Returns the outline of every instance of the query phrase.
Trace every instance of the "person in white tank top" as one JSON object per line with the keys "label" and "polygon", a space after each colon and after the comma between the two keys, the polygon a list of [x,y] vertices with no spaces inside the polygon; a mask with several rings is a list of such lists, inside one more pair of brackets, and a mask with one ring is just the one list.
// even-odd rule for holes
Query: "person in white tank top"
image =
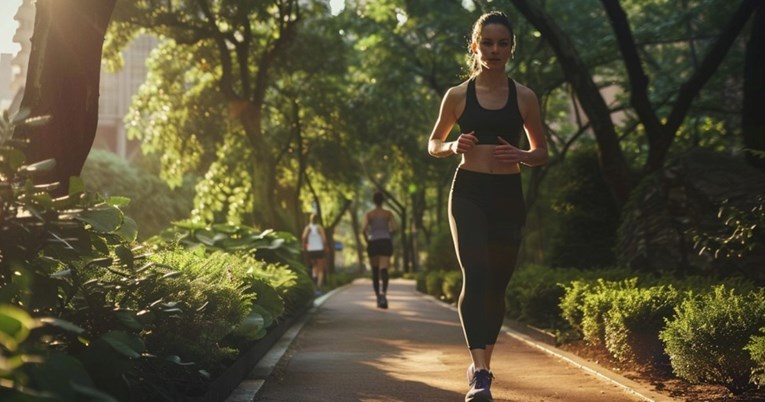
{"label": "person in white tank top", "polygon": [[312,276],[316,285],[318,293],[322,291],[326,269],[326,259],[329,254],[328,242],[326,236],[324,228],[321,226],[319,217],[316,213],[312,213],[309,224],[304,229],[301,237],[303,248],[307,254],[309,262],[311,266]]}

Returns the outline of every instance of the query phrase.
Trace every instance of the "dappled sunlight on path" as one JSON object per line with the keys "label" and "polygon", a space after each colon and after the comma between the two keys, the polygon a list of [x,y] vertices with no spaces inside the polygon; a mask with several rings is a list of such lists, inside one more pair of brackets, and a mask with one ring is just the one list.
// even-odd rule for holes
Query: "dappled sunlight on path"
{"label": "dappled sunlight on path", "polygon": [[[256,401],[368,401],[433,402],[462,401],[467,388],[465,370],[469,362],[469,356],[456,312],[417,292],[412,281],[392,280],[388,296],[390,309],[384,310],[376,308],[370,280],[358,280],[353,284],[340,290],[315,311],[286,354],[255,398]],[[613,402],[641,400],[568,364],[535,349],[512,337],[503,335],[498,342],[493,370],[497,376],[493,390],[496,401],[520,401]]]}

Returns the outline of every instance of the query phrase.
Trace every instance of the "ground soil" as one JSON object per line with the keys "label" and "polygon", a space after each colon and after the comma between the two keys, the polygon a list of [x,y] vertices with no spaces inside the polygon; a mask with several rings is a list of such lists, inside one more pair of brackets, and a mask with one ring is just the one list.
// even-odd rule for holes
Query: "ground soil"
{"label": "ground soil", "polygon": [[594,362],[639,383],[648,384],[661,393],[686,402],[765,402],[765,388],[752,390],[740,395],[734,395],[723,386],[702,384],[691,384],[673,375],[669,366],[659,367],[634,363],[625,363],[619,362],[612,358],[604,348],[588,345],[582,341],[575,341],[558,346],[559,348],[575,354],[581,357]]}

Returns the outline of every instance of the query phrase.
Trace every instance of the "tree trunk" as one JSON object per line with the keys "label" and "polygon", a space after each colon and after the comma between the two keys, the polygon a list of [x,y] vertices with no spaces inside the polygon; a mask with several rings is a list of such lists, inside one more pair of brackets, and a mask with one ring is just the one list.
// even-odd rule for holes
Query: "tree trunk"
{"label": "tree trunk", "polygon": [[31,140],[26,154],[30,163],[51,158],[56,159],[56,168],[37,177],[35,181],[39,183],[60,182],[59,188],[53,192],[57,195],[67,194],[69,177],[79,176],[92,146],[98,124],[99,91],[102,50],[105,34],[116,0],[38,0],[25,93],[21,105],[21,109],[28,109],[32,116],[50,116],[48,123],[42,126],[30,127],[21,126],[15,135]]}
{"label": "tree trunk", "polygon": [[648,79],[643,70],[627,17],[618,0],[601,0],[613,28],[630,80],[631,103],[646,131],[649,147],[645,170],[650,173],[662,167],[678,130],[684,121],[692,102],[717,69],[748,19],[759,4],[757,0],[743,0],[713,44],[691,77],[681,85],[671,111],[666,118],[666,123],[662,124],[649,100],[648,93]]}
{"label": "tree trunk", "polygon": [[[744,146],[750,150],[765,152],[765,6],[760,5],[754,16],[750,37],[747,45],[744,72],[744,95],[742,113],[742,126]],[[749,164],[765,172],[765,153],[758,156],[748,151],[746,157]]]}
{"label": "tree trunk", "polygon": [[627,201],[631,188],[631,181],[627,163],[621,149],[608,107],[592,77],[587,66],[580,57],[573,44],[552,18],[536,1],[526,0],[513,0],[512,2],[531,24],[540,31],[556,54],[566,80],[570,82],[584,111],[587,115],[597,142],[599,150],[599,160],[602,174],[618,204],[623,205]]}
{"label": "tree trunk", "polygon": [[361,239],[365,234],[360,233],[359,227],[360,229],[358,203],[354,201],[348,211],[351,217],[352,227],[354,235],[355,243],[355,250],[357,258],[358,266],[358,272],[362,274],[366,271],[366,266],[364,260],[364,254],[363,243]]}

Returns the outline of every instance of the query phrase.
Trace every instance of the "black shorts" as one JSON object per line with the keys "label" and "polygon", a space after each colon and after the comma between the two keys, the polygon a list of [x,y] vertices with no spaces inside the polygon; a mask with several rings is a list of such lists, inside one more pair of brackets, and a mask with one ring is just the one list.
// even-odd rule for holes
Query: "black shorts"
{"label": "black shorts", "polygon": [[376,257],[381,256],[388,257],[392,256],[393,252],[393,244],[391,239],[378,239],[368,241],[367,248],[367,252],[369,257]]}
{"label": "black shorts", "polygon": [[307,252],[308,256],[309,259],[313,260],[320,259],[325,257],[325,252],[322,250],[318,250],[314,251],[309,251]]}

